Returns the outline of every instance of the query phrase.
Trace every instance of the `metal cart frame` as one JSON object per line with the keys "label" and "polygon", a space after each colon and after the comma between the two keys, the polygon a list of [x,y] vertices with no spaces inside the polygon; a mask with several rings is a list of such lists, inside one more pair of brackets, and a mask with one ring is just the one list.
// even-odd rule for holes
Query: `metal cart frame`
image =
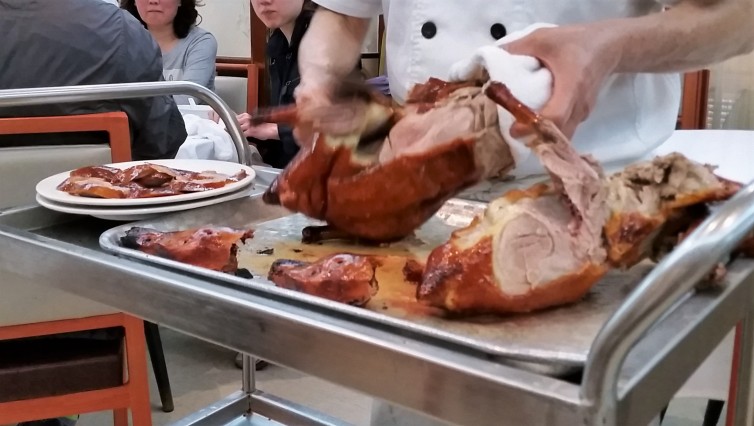
{"label": "metal cart frame", "polygon": [[[580,384],[545,376],[491,360],[465,348],[440,344],[432,339],[398,334],[368,321],[357,322],[283,298],[268,298],[213,280],[103,253],[96,244],[98,234],[65,215],[32,206],[0,212],[0,272],[73,293],[211,342],[337,383],[452,423],[483,425],[505,422],[517,425],[635,425],[648,423],[736,323],[741,322],[741,350],[735,401],[735,425],[754,425],[752,376],[754,325],[754,261],[738,260],[730,266],[728,284],[720,293],[694,293],[692,288],[717,262],[726,257],[754,226],[754,184],[750,184],[713,214],[646,277],[606,323],[593,343]],[[177,94],[189,94],[205,101],[219,112],[245,162],[249,163],[248,148],[229,109],[219,97],[199,85],[183,82],[45,88],[0,91],[0,107],[9,106]],[[244,357],[243,390],[178,424],[223,424],[251,412],[287,424],[339,424],[336,420],[255,390],[252,358]],[[277,172],[260,168],[257,197]]]}

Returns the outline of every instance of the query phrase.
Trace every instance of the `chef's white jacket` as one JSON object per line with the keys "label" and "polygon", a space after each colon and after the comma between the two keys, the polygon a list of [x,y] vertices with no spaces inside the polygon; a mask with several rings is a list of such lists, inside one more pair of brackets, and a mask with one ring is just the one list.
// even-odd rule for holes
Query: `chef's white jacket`
{"label": "chef's white jacket", "polygon": [[[314,0],[321,6],[351,16],[370,18],[384,13],[386,21],[386,65],[392,95],[400,103],[412,85],[426,81],[430,76],[448,80],[453,64],[469,59],[479,47],[493,44],[504,36],[521,31],[536,23],[562,25],[660,12],[665,2],[646,0],[456,0]],[[609,169],[639,158],[666,140],[675,128],[680,105],[681,87],[680,74],[616,74],[608,79],[589,118],[577,130],[572,140],[579,152],[592,154]],[[543,172],[541,166],[520,141],[511,140],[507,132],[512,119],[505,119],[507,112],[501,111],[501,131],[512,146],[516,163],[515,176],[520,177]],[[533,108],[540,108],[544,102],[527,101],[527,91],[534,97],[544,89],[524,78],[504,81],[516,96]]]}

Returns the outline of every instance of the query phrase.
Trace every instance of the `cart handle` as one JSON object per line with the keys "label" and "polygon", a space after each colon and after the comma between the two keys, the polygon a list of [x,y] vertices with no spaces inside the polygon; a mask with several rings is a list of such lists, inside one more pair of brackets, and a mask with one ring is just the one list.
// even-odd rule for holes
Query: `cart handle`
{"label": "cart handle", "polygon": [[591,348],[586,364],[581,395],[582,399],[598,410],[598,424],[614,425],[616,421],[614,408],[617,403],[617,386],[619,373],[629,351],[646,331],[658,321],[680,298],[691,290],[714,266],[734,249],[754,227],[754,183],[750,183],[733,197],[724,203],[661,262],[653,269],[607,321],[598,334]]}
{"label": "cart handle", "polygon": [[7,107],[37,105],[120,99],[151,97],[167,95],[186,95],[198,98],[205,102],[215,110],[223,121],[234,143],[239,162],[246,165],[251,165],[252,159],[252,153],[235,117],[226,103],[216,94],[207,88],[196,83],[185,81],[161,82],[146,82],[68,86],[46,87],[0,90],[0,108]]}

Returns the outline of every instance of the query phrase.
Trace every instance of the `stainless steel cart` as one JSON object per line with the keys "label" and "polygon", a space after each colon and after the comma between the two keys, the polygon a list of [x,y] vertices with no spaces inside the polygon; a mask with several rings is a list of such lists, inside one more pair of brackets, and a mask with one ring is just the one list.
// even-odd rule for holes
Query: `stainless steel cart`
{"label": "stainless steel cart", "polygon": [[[366,315],[307,297],[272,291],[264,282],[237,285],[232,281],[137,258],[114,255],[103,251],[98,238],[114,224],[91,218],[61,214],[34,206],[0,212],[0,274],[10,274],[97,301],[216,344],[223,345],[453,423],[473,425],[639,425],[648,423],[739,320],[742,340],[735,407],[735,425],[752,425],[752,374],[754,325],[751,314],[754,301],[754,260],[737,260],[730,265],[726,287],[717,292],[693,292],[694,285],[754,227],[754,183],[723,206],[617,304],[587,347],[581,362],[583,373],[560,378],[535,367],[543,358],[493,356],[474,345],[455,342],[372,315]],[[338,424],[337,420],[255,390],[251,358],[245,357],[242,390],[179,424],[229,424],[250,413],[252,421],[264,422],[266,418],[289,424]],[[277,171],[258,167],[257,186],[251,198],[227,202],[227,210],[247,202],[256,205],[256,223],[281,217],[283,210],[266,206],[258,199]],[[70,92],[59,87],[48,93],[41,89],[30,99],[18,91],[0,92],[0,107],[33,99],[38,103],[71,99]],[[238,143],[231,116],[222,101],[212,99]],[[182,83],[164,83],[164,89],[175,94],[186,90]],[[176,215],[206,214],[218,205]],[[190,95],[211,98],[204,90],[192,87]],[[161,88],[138,92],[141,97],[165,92]],[[110,87],[94,96],[119,97]],[[132,94],[124,84],[116,90]]]}

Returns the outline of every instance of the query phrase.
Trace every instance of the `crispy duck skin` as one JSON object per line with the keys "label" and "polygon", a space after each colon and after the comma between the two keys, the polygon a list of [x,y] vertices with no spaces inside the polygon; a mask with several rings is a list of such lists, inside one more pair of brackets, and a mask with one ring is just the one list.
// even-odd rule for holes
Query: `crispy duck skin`
{"label": "crispy duck skin", "polygon": [[76,175],[68,178],[58,185],[57,189],[72,195],[84,197],[114,199],[118,199],[129,198],[133,190],[129,187],[111,183],[104,179],[99,177],[87,177],[84,175]]}
{"label": "crispy duck skin", "polygon": [[118,178],[118,174],[122,172],[120,169],[101,165],[99,166],[89,166],[76,169],[70,172],[70,177],[97,178],[103,179],[109,182],[115,182]]}
{"label": "crispy duck skin", "polygon": [[121,240],[121,244],[125,247],[134,249],[157,256],[217,271],[229,273],[235,273],[238,268],[237,256],[238,244],[253,236],[253,230],[238,230],[224,227],[188,229],[183,231],[163,232],[148,228],[132,227]]}
{"label": "crispy duck skin", "polygon": [[377,265],[370,257],[342,253],[325,257],[313,263],[295,260],[283,259],[276,260],[272,265],[267,278],[280,287],[293,290],[339,302],[363,307],[377,292],[378,288],[375,272]]}
{"label": "crispy duck skin", "polygon": [[[322,129],[315,143],[302,149],[265,193],[264,200],[327,222],[332,227],[358,238],[380,242],[396,241],[409,235],[437,212],[444,203],[464,189],[484,178],[503,174],[512,167],[513,162],[509,148],[500,134],[497,119],[497,108],[484,94],[476,83],[451,84],[434,79],[413,91],[410,97],[413,103],[404,107],[394,107],[376,95],[371,101],[353,108],[364,113],[354,114],[349,125],[340,124],[337,132],[328,128]],[[299,126],[304,118],[287,110],[280,120],[295,118]],[[363,102],[363,97],[354,103]]]}

